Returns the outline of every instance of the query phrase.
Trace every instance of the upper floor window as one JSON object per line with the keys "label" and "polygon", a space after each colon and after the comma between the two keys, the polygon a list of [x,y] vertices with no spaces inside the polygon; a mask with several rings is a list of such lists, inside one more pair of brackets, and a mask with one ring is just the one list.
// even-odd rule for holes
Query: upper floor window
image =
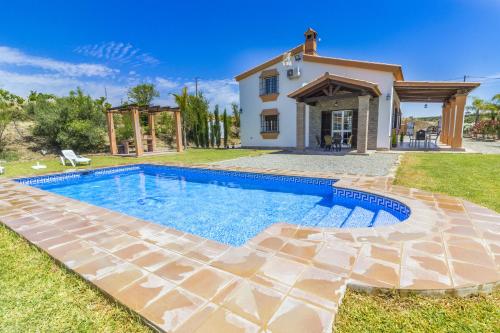
{"label": "upper floor window", "polygon": [[261,96],[265,95],[278,94],[279,92],[279,78],[278,73],[276,69],[272,70],[267,70],[263,72],[262,73],[260,77],[260,89],[259,93]]}

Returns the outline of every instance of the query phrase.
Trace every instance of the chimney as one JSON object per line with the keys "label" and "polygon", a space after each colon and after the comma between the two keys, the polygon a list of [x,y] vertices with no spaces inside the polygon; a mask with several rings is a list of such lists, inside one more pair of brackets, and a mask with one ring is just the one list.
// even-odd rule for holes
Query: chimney
{"label": "chimney", "polygon": [[317,46],[317,32],[311,28],[310,28],[304,33],[305,39],[305,54],[312,55],[317,55],[317,50],[316,52]]}

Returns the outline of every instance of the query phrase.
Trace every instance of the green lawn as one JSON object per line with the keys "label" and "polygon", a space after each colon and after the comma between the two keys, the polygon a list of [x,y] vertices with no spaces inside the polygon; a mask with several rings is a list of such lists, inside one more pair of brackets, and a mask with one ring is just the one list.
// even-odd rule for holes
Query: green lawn
{"label": "green lawn", "polygon": [[[197,163],[207,163],[234,158],[259,155],[272,152],[269,150],[236,149],[192,149],[187,150],[182,153],[175,153],[163,155],[137,157],[122,157],[106,155],[84,155],[92,159],[91,167],[93,168],[118,165],[143,163],[152,162],[174,162],[190,164]],[[35,170],[30,167],[36,163],[36,161],[16,161],[3,164],[6,170],[5,177],[13,177],[37,175],[45,173],[60,172],[67,170],[74,169],[72,166],[64,166],[60,163],[59,158],[39,159],[40,164],[46,165],[47,169]],[[89,166],[84,165],[77,168],[88,168]]]}
{"label": "green lawn", "polygon": [[138,317],[130,313],[124,308],[111,301],[74,274],[56,265],[50,257],[22,239],[15,233],[0,224],[0,332],[150,332],[149,328],[142,324]]}
{"label": "green lawn", "polygon": [[500,155],[466,154],[432,153],[406,153],[397,172],[395,184],[448,194],[452,196],[461,197],[500,212]]}
{"label": "green lawn", "polygon": [[500,290],[497,289],[493,294],[485,296],[474,296],[465,298],[451,297],[439,297],[435,298],[415,295],[403,297],[393,294],[382,296],[370,296],[350,290],[348,290],[336,319],[335,332],[345,333],[366,332],[394,333],[401,332],[498,332],[500,327]]}

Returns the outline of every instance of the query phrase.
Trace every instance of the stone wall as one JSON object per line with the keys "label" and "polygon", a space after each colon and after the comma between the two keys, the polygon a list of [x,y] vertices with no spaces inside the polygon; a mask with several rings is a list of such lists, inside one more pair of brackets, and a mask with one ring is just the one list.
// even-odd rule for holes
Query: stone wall
{"label": "stone wall", "polygon": [[[316,140],[315,136],[321,134],[321,112],[324,111],[351,110],[357,112],[358,106],[358,98],[344,99],[337,100],[337,106],[335,106],[335,100],[331,100],[318,102],[315,106],[310,106],[309,110],[309,147],[316,147]],[[378,98],[370,98],[370,107],[368,131],[368,149],[373,150],[377,148],[377,138],[378,116],[378,108],[379,102]]]}

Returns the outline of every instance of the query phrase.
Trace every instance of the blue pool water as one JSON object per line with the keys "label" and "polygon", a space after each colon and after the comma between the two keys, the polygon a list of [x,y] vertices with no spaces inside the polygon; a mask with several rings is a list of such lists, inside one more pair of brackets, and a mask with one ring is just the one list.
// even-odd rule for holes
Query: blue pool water
{"label": "blue pool water", "polygon": [[334,180],[312,178],[268,175],[253,173],[234,172],[149,165],[145,165],[100,169],[87,172],[79,172],[39,177],[19,179],[17,181],[68,197],[99,206],[224,243],[239,246],[272,224],[278,222],[284,222],[308,226],[345,228],[360,227],[373,227],[398,223],[406,219],[410,213],[409,207],[397,201],[368,193],[337,188],[333,186]]}

